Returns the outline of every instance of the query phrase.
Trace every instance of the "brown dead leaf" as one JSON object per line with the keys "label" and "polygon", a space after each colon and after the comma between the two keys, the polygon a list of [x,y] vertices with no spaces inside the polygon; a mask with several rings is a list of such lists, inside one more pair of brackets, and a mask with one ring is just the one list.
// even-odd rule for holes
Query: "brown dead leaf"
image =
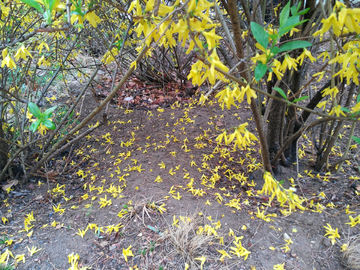
{"label": "brown dead leaf", "polygon": [[19,182],[19,181],[15,179],[16,180],[12,180],[7,184],[3,186],[2,187],[3,190],[5,191],[10,188],[18,184]]}
{"label": "brown dead leaf", "polygon": [[59,175],[59,173],[53,170],[52,170],[48,172],[47,173],[47,177],[51,179],[58,175]]}
{"label": "brown dead leaf", "polygon": [[37,196],[36,196],[34,200],[43,200],[44,199],[42,195],[41,194]]}
{"label": "brown dead leaf", "polygon": [[102,243],[101,241],[99,245],[102,247],[104,247],[108,245],[110,243],[107,241],[102,241]]}

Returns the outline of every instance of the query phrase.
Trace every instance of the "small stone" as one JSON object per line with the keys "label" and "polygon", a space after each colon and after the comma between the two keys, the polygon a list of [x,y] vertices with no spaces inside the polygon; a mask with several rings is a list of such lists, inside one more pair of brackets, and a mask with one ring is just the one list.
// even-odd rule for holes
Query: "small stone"
{"label": "small stone", "polygon": [[36,187],[35,186],[33,183],[30,183],[27,188],[27,189],[33,191],[31,190],[35,190]]}
{"label": "small stone", "polygon": [[283,235],[285,240],[291,239],[290,238],[290,237],[287,233],[283,233],[285,234]]}
{"label": "small stone", "polygon": [[110,243],[107,241],[102,241],[100,244],[101,247],[104,247],[108,245]]}
{"label": "small stone", "polygon": [[118,245],[114,244],[110,246],[109,249],[111,251],[115,250],[117,247],[117,246]]}
{"label": "small stone", "polygon": [[291,251],[290,254],[291,257],[296,258],[297,256],[297,254],[293,251]]}
{"label": "small stone", "polygon": [[331,242],[330,239],[326,238],[324,238],[322,242],[322,244],[326,247],[330,247],[331,246]]}
{"label": "small stone", "polygon": [[313,221],[311,220],[305,220],[305,222],[304,223],[309,226],[312,226],[313,225]]}

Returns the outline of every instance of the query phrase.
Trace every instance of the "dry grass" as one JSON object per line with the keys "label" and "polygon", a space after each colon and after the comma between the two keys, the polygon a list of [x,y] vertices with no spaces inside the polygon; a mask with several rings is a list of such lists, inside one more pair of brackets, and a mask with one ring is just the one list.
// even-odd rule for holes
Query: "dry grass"
{"label": "dry grass", "polygon": [[190,217],[183,217],[183,219],[179,218],[178,226],[170,225],[165,232],[163,238],[164,242],[168,245],[167,247],[171,254],[170,256],[180,256],[182,259],[182,266],[184,266],[186,262],[190,267],[189,269],[195,269],[199,268],[200,261],[195,259],[205,255],[209,259],[209,253],[208,246],[212,244],[215,239],[215,235],[210,235],[203,233],[197,234],[196,232],[200,226],[204,226],[204,222],[203,218],[198,215],[193,215]]}
{"label": "dry grass", "polygon": [[124,224],[128,224],[131,220],[137,219],[135,220],[140,220],[143,224],[145,227],[145,218],[148,217],[150,221],[153,221],[151,215],[155,215],[153,214],[160,212],[159,207],[160,209],[163,204],[165,200],[163,199],[157,200],[155,201],[151,198],[146,198],[144,197],[143,199],[137,202],[133,205],[128,205],[123,217],[122,216],[122,221]]}
{"label": "dry grass", "polygon": [[349,239],[347,249],[343,252],[342,257],[342,261],[345,267],[349,269],[360,269],[360,234]]}

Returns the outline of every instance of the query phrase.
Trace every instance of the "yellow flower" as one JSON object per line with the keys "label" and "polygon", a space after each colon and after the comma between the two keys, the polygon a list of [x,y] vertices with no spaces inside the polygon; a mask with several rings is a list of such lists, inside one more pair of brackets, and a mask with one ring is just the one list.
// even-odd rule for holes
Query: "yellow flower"
{"label": "yellow flower", "polygon": [[208,45],[208,49],[210,50],[215,47],[219,40],[223,38],[222,37],[218,35],[215,34],[215,28],[214,28],[209,32],[207,32],[203,31],[202,33],[204,36],[206,40]]}
{"label": "yellow flower", "polygon": [[316,81],[319,82],[322,80],[322,79],[325,73],[325,71],[320,72],[316,73],[312,76],[314,77],[319,76],[318,80]]}
{"label": "yellow flower", "polygon": [[356,104],[351,110],[352,113],[356,113],[356,112],[360,111],[360,102]]}
{"label": "yellow flower", "polygon": [[222,254],[221,258],[220,259],[221,262],[223,262],[225,257],[229,257],[231,260],[232,257],[224,250],[216,250],[221,254]]}
{"label": "yellow flower", "polygon": [[34,254],[41,250],[41,248],[39,249],[34,246],[32,246],[31,250],[27,245],[27,248],[30,254],[30,256],[34,256],[32,255]]}
{"label": "yellow flower", "polygon": [[333,99],[336,96],[339,91],[337,87],[336,86],[333,88],[327,88],[322,91],[323,94],[322,95],[323,97],[327,95],[330,95]]}
{"label": "yellow flower", "polygon": [[126,263],[128,260],[128,258],[126,257],[130,256],[134,256],[131,250],[131,246],[132,248],[131,244],[127,249],[123,249],[123,252],[122,253],[125,258]]}
{"label": "yellow flower", "polygon": [[39,51],[39,54],[41,54],[43,47],[46,47],[47,50],[50,51],[50,49],[48,45],[48,44],[43,41],[38,45],[37,49],[38,47]]}
{"label": "yellow flower", "polygon": [[16,68],[16,65],[14,61],[10,56],[11,55],[7,55],[2,61],[1,67],[3,68],[5,65],[9,67],[8,68],[12,69]]}
{"label": "yellow flower", "polygon": [[339,36],[341,32],[341,29],[342,27],[337,19],[336,14],[334,11],[327,19],[322,19],[321,23],[323,24],[322,28],[314,33],[313,36],[319,36],[317,35],[323,36],[323,34],[327,32],[331,27],[333,27],[333,31],[336,36]]}
{"label": "yellow flower", "polygon": [[333,229],[329,223],[327,223],[327,228],[325,225],[324,227],[326,230],[326,234],[323,236],[327,236],[328,234],[328,238],[332,240],[331,241],[332,245],[334,245],[336,241],[336,238],[340,238],[340,236],[338,232],[338,228],[334,229]]}
{"label": "yellow flower", "polygon": [[31,57],[32,58],[33,58],[29,51],[26,49],[24,45],[22,45],[18,50],[15,55],[15,60],[18,61],[20,57],[21,58],[25,60],[27,55]]}
{"label": "yellow flower", "polygon": [[78,229],[79,232],[77,233],[75,233],[83,238],[86,233],[88,229],[87,227],[85,230]]}
{"label": "yellow flower", "polygon": [[276,73],[274,74],[276,75],[278,80],[282,80],[280,79],[284,76],[283,75],[280,70],[281,66],[281,63],[277,60],[275,58],[271,66],[272,72],[269,73],[269,76],[268,81],[272,79],[272,73]]}
{"label": "yellow flower", "polygon": [[345,224],[349,224],[352,228],[353,227],[360,223],[360,215],[358,215],[358,216],[354,218],[351,216],[349,216],[350,221],[349,223],[345,223]]}
{"label": "yellow flower", "polygon": [[348,246],[347,244],[343,244],[341,247],[341,252],[345,252],[343,251],[347,250]]}
{"label": "yellow flower", "polygon": [[18,254],[20,255],[16,255],[15,258],[16,262],[18,263],[22,261],[24,264],[25,262],[25,254]]}
{"label": "yellow flower", "polygon": [[188,74],[187,78],[189,81],[192,77],[192,84],[195,85],[200,85],[205,81],[206,77],[203,77],[204,73],[202,70],[203,70],[203,67],[207,67],[208,70],[208,66],[204,65],[201,61],[198,61],[192,65],[191,68],[189,75]]}
{"label": "yellow flower", "polygon": [[97,27],[97,24],[101,22],[100,16],[99,18],[95,13],[96,12],[89,12],[84,16],[84,20],[86,20],[87,19],[91,25],[95,28]]}
{"label": "yellow flower", "polygon": [[104,198],[100,198],[100,202],[98,203],[102,206],[99,207],[102,208],[112,204],[112,203],[111,199],[107,200],[107,196],[106,194]]}
{"label": "yellow flower", "polygon": [[286,56],[285,54],[285,57],[280,69],[281,72],[285,72],[287,68],[288,69],[291,70],[293,67],[297,72],[297,65],[298,61],[296,59],[292,58],[287,54]]}
{"label": "yellow flower", "polygon": [[282,264],[278,264],[273,266],[273,270],[285,270],[284,265],[286,264],[284,263]]}
{"label": "yellow flower", "polygon": [[345,113],[341,110],[341,105],[339,105],[335,106],[330,112],[329,115],[333,115],[335,113],[338,118],[340,114],[346,117]]}
{"label": "yellow flower", "polygon": [[317,107],[322,108],[323,108],[323,111],[325,109],[327,102],[327,100],[326,100],[322,102],[320,102],[317,106]]}
{"label": "yellow flower", "polygon": [[245,94],[246,94],[247,98],[247,103],[250,104],[251,102],[251,100],[252,96],[255,100],[257,97],[256,92],[250,88],[250,87],[249,83],[246,87],[241,87],[240,99],[243,99]]}
{"label": "yellow flower", "polygon": [[224,72],[228,72],[229,70],[220,60],[217,54],[216,49],[214,49],[208,60],[211,63],[210,70],[211,71],[207,70],[204,75],[209,77],[209,81],[211,84],[215,84],[215,82],[216,78],[224,81],[223,75],[216,71],[215,72],[215,67],[220,69],[224,71]]}
{"label": "yellow flower", "polygon": [[313,62],[317,60],[312,56],[310,51],[308,51],[305,47],[304,50],[302,54],[296,59],[296,61],[300,61],[299,65],[302,65],[303,63],[303,61],[305,57],[309,58],[311,62]]}
{"label": "yellow flower", "polygon": [[6,217],[2,217],[2,221],[4,225],[6,222],[10,222],[9,221]]}
{"label": "yellow flower", "polygon": [[202,270],[203,268],[203,266],[206,260],[207,259],[203,256],[201,257],[195,258],[195,260],[199,260],[201,262],[200,266]]}
{"label": "yellow flower", "polygon": [[265,54],[258,55],[260,54],[256,53],[256,56],[251,58],[251,60],[255,63],[257,63],[259,61],[263,63],[264,64],[266,64],[266,61],[267,59]]}

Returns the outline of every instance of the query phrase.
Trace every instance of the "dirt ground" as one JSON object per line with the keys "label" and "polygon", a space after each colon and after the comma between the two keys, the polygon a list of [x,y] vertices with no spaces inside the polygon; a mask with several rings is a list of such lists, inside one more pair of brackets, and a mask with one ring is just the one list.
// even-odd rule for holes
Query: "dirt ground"
{"label": "dirt ground", "polygon": [[[233,150],[231,146],[217,146],[216,137],[224,129],[228,130],[245,122],[249,122],[248,130],[256,134],[249,109],[244,102],[241,108],[222,111],[216,102],[211,102],[208,107],[194,105],[190,98],[187,102],[155,105],[150,109],[140,106],[133,108],[123,104],[122,110],[112,103],[109,109],[109,119],[93,133],[49,162],[49,188],[46,178],[40,175],[34,178],[24,187],[20,187],[10,194],[2,193],[0,216],[9,220],[0,226],[1,234],[0,250],[2,255],[8,248],[14,256],[24,254],[26,259],[15,264],[11,255],[8,260],[17,269],[218,269],[343,269],[341,247],[360,235],[360,224],[350,228],[348,216],[357,217],[360,213],[359,198],[350,187],[356,182],[359,176],[350,163],[340,175],[310,172],[309,164],[312,156],[310,142],[304,137],[299,145],[305,154],[300,161],[300,176],[297,181],[295,164],[292,168],[282,168],[277,180],[284,180],[283,186],[289,187],[289,178],[294,177],[298,195],[307,199],[305,212],[298,210],[287,216],[281,215],[279,203],[266,204],[270,198],[256,192],[262,189],[263,182],[258,143],[253,144],[245,150]],[[80,118],[88,114],[96,105],[93,97],[88,96],[84,100]],[[338,230],[340,237],[333,246],[326,234],[327,223]],[[263,211],[271,219],[267,222],[257,217],[258,211]],[[133,257],[129,252],[126,261],[123,253],[125,249],[131,250]],[[78,254],[79,258],[68,259],[69,254]],[[348,205],[352,214],[345,210]],[[219,176],[211,183],[214,175]]]}

